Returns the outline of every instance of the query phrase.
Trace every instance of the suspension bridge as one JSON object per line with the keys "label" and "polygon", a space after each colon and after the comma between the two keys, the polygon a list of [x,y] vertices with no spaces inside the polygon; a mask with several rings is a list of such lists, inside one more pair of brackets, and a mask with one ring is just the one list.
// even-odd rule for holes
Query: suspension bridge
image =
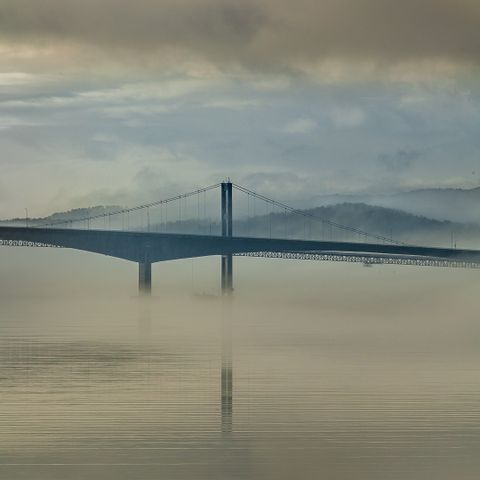
{"label": "suspension bridge", "polygon": [[[0,226],[0,246],[71,248],[132,261],[139,264],[139,292],[145,295],[150,294],[152,282],[152,263],[171,260],[210,256],[221,256],[221,293],[230,294],[233,290],[233,257],[240,256],[343,262],[358,262],[366,265],[389,264],[463,268],[480,268],[480,250],[473,250],[410,245],[386,236],[376,234],[320,217],[308,211],[297,209],[251,190],[229,180],[190,192],[130,208],[108,209],[78,218],[60,218],[46,222],[33,222],[27,218],[24,225]],[[234,219],[234,202],[236,214]]]}

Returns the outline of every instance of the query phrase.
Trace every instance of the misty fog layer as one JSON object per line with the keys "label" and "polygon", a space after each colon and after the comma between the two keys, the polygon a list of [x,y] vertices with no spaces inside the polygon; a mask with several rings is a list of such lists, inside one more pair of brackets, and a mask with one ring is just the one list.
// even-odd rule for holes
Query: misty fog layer
{"label": "misty fog layer", "polygon": [[[275,479],[305,478],[372,479],[475,478],[480,471],[478,457],[480,422],[478,375],[479,350],[478,299],[478,271],[391,266],[366,268],[360,266],[253,259],[235,259],[235,292],[231,301],[219,298],[219,258],[155,264],[153,298],[144,302],[136,296],[136,266],[96,255],[59,251],[38,255],[38,249],[1,251],[3,270],[0,298],[0,474],[2,478],[52,480],[85,477],[96,479],[218,478]],[[227,318],[231,325],[233,386],[232,413],[221,410],[222,324]]]}

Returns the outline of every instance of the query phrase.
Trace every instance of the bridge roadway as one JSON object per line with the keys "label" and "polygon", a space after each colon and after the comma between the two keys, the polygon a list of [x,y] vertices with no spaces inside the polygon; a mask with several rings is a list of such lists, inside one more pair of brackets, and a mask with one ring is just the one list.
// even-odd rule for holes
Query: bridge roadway
{"label": "bridge roadway", "polygon": [[1,226],[0,231],[0,240],[40,243],[92,252],[141,263],[147,258],[150,263],[162,261],[207,256],[255,252],[316,253],[367,254],[396,257],[401,256],[448,260],[454,262],[480,263],[480,250],[473,250],[400,245],[330,241],[301,240],[248,237],[228,237],[204,235],[124,231],[91,230]]}

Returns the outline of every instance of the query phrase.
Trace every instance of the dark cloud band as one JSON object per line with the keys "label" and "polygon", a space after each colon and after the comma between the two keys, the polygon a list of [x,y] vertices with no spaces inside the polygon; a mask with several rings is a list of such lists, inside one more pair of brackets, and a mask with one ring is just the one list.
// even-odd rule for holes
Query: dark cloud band
{"label": "dark cloud band", "polygon": [[123,61],[140,57],[155,62],[165,50],[185,53],[195,59],[207,61],[220,66],[235,64],[254,69],[280,68],[332,58],[344,58],[348,60],[369,60],[391,63],[414,60],[437,59],[477,63],[480,58],[480,3],[476,0],[327,0],[241,0],[81,0],[0,0],[0,42],[10,44],[17,42],[54,45],[64,43],[95,50]]}

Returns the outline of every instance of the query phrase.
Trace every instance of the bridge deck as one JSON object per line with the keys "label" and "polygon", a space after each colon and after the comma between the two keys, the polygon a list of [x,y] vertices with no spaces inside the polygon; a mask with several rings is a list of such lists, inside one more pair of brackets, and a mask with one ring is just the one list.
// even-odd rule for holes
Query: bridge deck
{"label": "bridge deck", "polygon": [[176,234],[128,231],[86,230],[71,229],[20,227],[2,226],[0,230],[0,244],[25,244],[47,245],[70,248],[92,252],[137,262],[153,262],[216,255],[240,255],[280,257],[287,258],[306,258],[322,260],[350,261],[354,258],[365,263],[401,263],[426,265],[440,262],[444,266],[480,266],[480,250],[471,250],[403,245],[283,239],[248,237],[229,237],[202,235]]}

